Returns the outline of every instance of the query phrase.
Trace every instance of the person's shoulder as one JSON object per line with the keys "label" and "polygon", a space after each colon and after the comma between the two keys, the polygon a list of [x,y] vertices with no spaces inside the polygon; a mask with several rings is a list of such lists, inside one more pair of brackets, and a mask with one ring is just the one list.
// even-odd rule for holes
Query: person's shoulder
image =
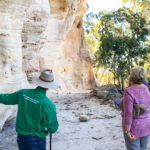
{"label": "person's shoulder", "polygon": [[19,91],[24,92],[32,92],[36,90],[34,89],[22,89]]}
{"label": "person's shoulder", "polygon": [[46,96],[45,101],[44,102],[46,106],[50,107],[54,107],[55,108],[56,107],[53,101]]}
{"label": "person's shoulder", "polygon": [[135,89],[131,86],[129,87],[128,87],[124,90],[124,94],[129,94],[130,95]]}
{"label": "person's shoulder", "polygon": [[141,92],[143,93],[148,91],[148,88],[144,85],[140,86],[132,86],[125,89],[126,94],[127,93],[131,93],[129,94],[133,93],[137,93],[135,94],[142,93],[139,91],[143,91]]}
{"label": "person's shoulder", "polygon": [[128,91],[138,89],[146,89],[148,88],[144,85],[141,85],[137,86],[131,86],[125,89]]}
{"label": "person's shoulder", "polygon": [[[36,95],[35,92],[32,92],[36,90],[34,89],[20,89],[18,92],[19,95],[25,95],[23,94],[30,96],[34,95],[35,96]],[[37,93],[37,92],[36,91],[36,93]]]}
{"label": "person's shoulder", "polygon": [[127,87],[126,89],[125,87],[124,93],[126,93],[130,91],[131,90],[133,89],[131,87]]}

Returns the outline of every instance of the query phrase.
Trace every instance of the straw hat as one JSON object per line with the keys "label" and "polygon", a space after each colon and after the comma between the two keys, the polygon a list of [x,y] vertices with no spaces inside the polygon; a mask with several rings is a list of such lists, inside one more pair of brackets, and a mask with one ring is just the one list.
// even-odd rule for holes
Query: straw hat
{"label": "straw hat", "polygon": [[52,70],[48,69],[46,69],[42,71],[40,75],[36,76],[33,76],[32,80],[33,84],[37,84],[35,85],[45,88],[51,89],[55,89],[59,88],[59,83],[54,77]]}

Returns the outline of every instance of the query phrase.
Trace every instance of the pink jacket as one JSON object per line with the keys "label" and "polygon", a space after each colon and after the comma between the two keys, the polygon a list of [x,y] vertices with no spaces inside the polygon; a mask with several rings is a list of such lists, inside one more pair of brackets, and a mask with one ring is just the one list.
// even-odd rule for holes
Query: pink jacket
{"label": "pink jacket", "polygon": [[[126,89],[125,90],[123,98],[123,109],[124,107],[122,114],[122,125],[124,132],[125,130],[125,126],[127,125],[131,125],[131,133],[137,137],[142,137],[150,134],[150,93],[148,89],[145,85],[141,86],[132,86]],[[142,115],[134,119],[133,120],[132,114],[133,108],[133,104],[144,104],[146,107],[146,112]]]}

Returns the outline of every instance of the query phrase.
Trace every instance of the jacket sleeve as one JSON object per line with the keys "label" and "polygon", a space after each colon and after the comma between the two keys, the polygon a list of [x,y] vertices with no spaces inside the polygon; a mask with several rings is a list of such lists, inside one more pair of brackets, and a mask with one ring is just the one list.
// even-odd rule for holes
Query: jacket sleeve
{"label": "jacket sleeve", "polygon": [[7,105],[14,105],[18,104],[19,95],[20,93],[20,89],[19,91],[9,94],[0,94],[0,103]]}
{"label": "jacket sleeve", "polygon": [[57,115],[56,108],[55,104],[51,105],[46,105],[45,107],[44,120],[44,124],[50,133],[55,133],[57,131],[58,127]]}
{"label": "jacket sleeve", "polygon": [[123,100],[123,108],[125,123],[125,125],[131,125],[132,124],[133,112],[133,99],[130,94],[129,94],[127,90],[125,90]]}

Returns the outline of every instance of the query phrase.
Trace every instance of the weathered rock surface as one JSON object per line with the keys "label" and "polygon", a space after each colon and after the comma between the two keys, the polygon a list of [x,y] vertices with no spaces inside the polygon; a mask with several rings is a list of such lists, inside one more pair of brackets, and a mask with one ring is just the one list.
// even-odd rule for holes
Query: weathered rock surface
{"label": "weathered rock surface", "polygon": [[109,103],[113,105],[114,103],[113,101],[117,99],[121,99],[122,97],[122,91],[115,85],[110,84],[106,85],[97,87],[93,90],[93,95],[98,97],[98,99],[99,97],[101,101],[105,103]]}
{"label": "weathered rock surface", "polygon": [[70,89],[72,91],[78,89],[92,89],[95,85],[93,70],[92,70],[94,58],[84,37],[84,32],[82,24],[82,18],[85,13],[87,9],[87,5],[86,0],[75,0],[63,1],[59,0],[55,1],[56,0],[50,0],[50,5],[51,10],[50,17],[46,31],[46,38],[47,36],[46,42],[40,52],[40,68],[52,68],[54,71],[56,76],[59,80],[61,84],[61,89],[66,90]]}
{"label": "weathered rock surface", "polygon": [[[33,1],[29,1],[23,0],[22,1],[18,0],[12,1],[14,0],[3,0],[5,1],[0,1],[0,84],[0,92],[8,92],[13,91],[22,87],[26,82],[26,80],[22,71],[22,48],[21,35],[23,24],[23,22],[26,16],[26,11],[29,7]],[[1,129],[5,121],[14,115],[16,109],[13,107],[0,105],[0,129]]]}
{"label": "weathered rock surface", "polygon": [[31,5],[26,14],[26,18],[23,25],[22,33],[22,37],[23,61],[23,69],[29,79],[34,73],[46,68],[52,68],[56,76],[59,80],[61,85],[61,90],[68,90],[72,91],[78,89],[92,89],[95,85],[95,81],[93,73],[93,62],[95,59],[84,37],[84,32],[83,28],[82,21],[83,16],[88,8],[86,0],[56,0],[49,0],[50,7],[50,11],[46,9],[47,3],[37,4]]}
{"label": "weathered rock surface", "polygon": [[[86,0],[20,0],[4,0],[0,2],[0,70],[0,83],[1,81],[0,90],[1,93],[8,92],[13,92],[23,87],[27,88],[28,86],[27,78],[31,80],[32,75],[38,72],[43,69],[48,68],[53,69],[54,73],[59,80],[61,85],[61,90],[68,90],[72,91],[82,89],[92,89],[95,85],[93,72],[92,68],[94,59],[93,55],[92,55],[84,37],[84,32],[82,24],[82,19],[87,9],[87,4]],[[12,107],[0,105],[0,129],[8,118],[13,115],[16,109]]]}

